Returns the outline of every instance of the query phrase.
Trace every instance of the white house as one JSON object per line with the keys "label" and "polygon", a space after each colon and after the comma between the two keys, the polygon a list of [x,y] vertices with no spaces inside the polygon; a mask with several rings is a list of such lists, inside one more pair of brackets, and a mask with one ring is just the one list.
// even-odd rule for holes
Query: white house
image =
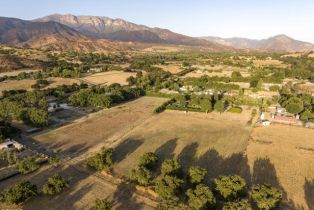
{"label": "white house", "polygon": [[6,149],[15,148],[19,150],[23,148],[23,145],[13,140],[7,139],[6,141],[0,144],[0,150]]}
{"label": "white house", "polygon": [[268,120],[262,120],[261,123],[263,126],[268,126],[272,123]]}
{"label": "white house", "polygon": [[63,109],[59,106],[61,105],[56,102],[52,102],[48,104],[48,111],[49,113],[57,111],[61,109]]}

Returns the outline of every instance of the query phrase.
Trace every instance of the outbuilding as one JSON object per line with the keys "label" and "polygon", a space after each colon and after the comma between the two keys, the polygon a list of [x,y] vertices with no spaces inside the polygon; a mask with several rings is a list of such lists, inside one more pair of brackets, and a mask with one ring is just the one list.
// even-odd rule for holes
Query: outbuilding
{"label": "outbuilding", "polygon": [[15,148],[19,150],[23,148],[23,145],[13,140],[7,139],[6,141],[0,144],[0,150],[8,149],[13,148]]}

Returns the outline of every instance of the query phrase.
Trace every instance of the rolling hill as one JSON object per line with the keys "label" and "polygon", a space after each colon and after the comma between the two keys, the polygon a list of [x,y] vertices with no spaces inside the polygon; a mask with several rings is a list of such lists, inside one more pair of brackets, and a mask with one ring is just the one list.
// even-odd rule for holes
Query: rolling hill
{"label": "rolling hill", "polygon": [[220,44],[240,49],[256,49],[265,50],[284,51],[288,52],[303,51],[309,51],[314,50],[314,44],[313,44],[306,42],[299,41],[285,35],[276,35],[278,36],[271,37],[267,39],[259,40],[254,39],[238,38],[230,38],[210,37],[212,36],[206,37],[200,37],[203,39]]}

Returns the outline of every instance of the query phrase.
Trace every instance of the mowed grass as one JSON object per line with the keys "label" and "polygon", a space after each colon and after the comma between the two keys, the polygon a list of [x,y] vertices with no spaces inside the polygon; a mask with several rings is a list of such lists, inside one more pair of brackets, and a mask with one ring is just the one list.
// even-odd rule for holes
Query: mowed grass
{"label": "mowed grass", "polygon": [[142,97],[135,100],[112,108],[103,110],[92,114],[87,115],[75,121],[68,125],[33,137],[37,141],[46,147],[57,152],[61,156],[73,156],[82,154],[86,154],[87,151],[98,151],[101,146],[112,144],[137,125],[153,115],[153,110],[158,106],[162,104],[166,99],[162,98]]}
{"label": "mowed grass", "polygon": [[252,183],[267,183],[278,187],[284,191],[285,202],[286,204],[282,209],[288,209],[288,206],[293,209],[314,209],[314,130],[298,127],[283,125],[272,125],[269,127],[258,127],[253,130],[252,137],[247,149],[247,154],[252,176]]}
{"label": "mowed grass", "polygon": [[122,85],[126,85],[128,84],[127,79],[128,77],[133,76],[135,77],[137,75],[134,73],[118,71],[107,71],[109,72],[105,72],[93,74],[82,78],[83,81],[93,84],[98,85],[109,85],[114,83],[118,83]]}
{"label": "mowed grass", "polygon": [[208,169],[209,173],[208,178],[212,178],[222,174],[228,174],[235,173],[242,174],[241,164],[236,165],[244,160],[244,152],[248,143],[250,132],[250,128],[245,126],[248,119],[246,114],[242,115],[226,113],[221,115],[216,113],[209,114],[199,113],[191,113],[185,114],[184,112],[172,111],[167,111],[153,117],[140,126],[134,129],[115,149],[115,153],[114,157],[116,164],[114,167],[115,172],[125,176],[127,176],[130,170],[135,167],[140,156],[147,152],[156,152],[161,159],[161,161],[168,158],[178,158],[185,170],[192,165],[198,165]]}

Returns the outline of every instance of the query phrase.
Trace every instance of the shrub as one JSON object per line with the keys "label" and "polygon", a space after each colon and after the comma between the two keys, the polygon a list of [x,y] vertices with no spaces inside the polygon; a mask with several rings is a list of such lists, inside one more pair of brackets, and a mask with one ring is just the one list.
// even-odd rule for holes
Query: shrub
{"label": "shrub", "polygon": [[149,152],[150,153],[146,153],[140,157],[138,165],[140,167],[144,167],[150,170],[153,170],[157,165],[158,161],[158,157],[155,153]]}
{"label": "shrub", "polygon": [[169,160],[166,160],[162,163],[161,170],[162,175],[179,175],[181,171],[181,167],[180,163],[176,160],[172,159],[167,159]]}
{"label": "shrub", "polygon": [[19,160],[17,163],[17,167],[19,172],[23,174],[26,174],[34,171],[38,169],[39,169],[40,165],[36,162],[35,158],[27,158],[23,160]]}
{"label": "shrub", "polygon": [[188,171],[188,178],[190,183],[195,184],[200,184],[205,178],[207,174],[207,173],[206,169],[196,166],[192,166],[194,167],[190,167]]}
{"label": "shrub", "polygon": [[113,202],[112,202],[107,199],[96,199],[95,202],[95,204],[93,208],[91,209],[96,210],[113,210]]}
{"label": "shrub", "polygon": [[161,203],[160,201],[157,207],[157,210],[187,210],[186,206],[178,200],[180,199],[176,197],[172,197],[171,199],[161,200]]}
{"label": "shrub", "polygon": [[206,209],[211,209],[215,206],[216,202],[216,200],[212,192],[209,188],[209,187],[203,184],[198,184],[194,190],[190,189],[186,192],[188,199],[189,206],[197,210]]}
{"label": "shrub", "polygon": [[249,200],[243,199],[238,201],[233,202],[229,202],[225,203],[222,210],[252,210],[252,209],[248,201]]}
{"label": "shrub", "polygon": [[184,182],[184,181],[174,176],[170,176],[168,175],[162,176],[162,175],[157,179],[156,186],[156,191],[161,199],[170,199],[174,197],[175,197],[179,190],[182,186]]}
{"label": "shrub", "polygon": [[233,107],[229,109],[228,112],[235,113],[242,113],[242,108],[240,107]]}
{"label": "shrub", "polygon": [[148,169],[144,167],[138,167],[137,169],[133,169],[130,174],[130,179],[134,180],[135,181],[140,185],[147,186],[151,183],[152,177],[152,172]]}
{"label": "shrub", "polygon": [[166,111],[167,106],[175,102],[175,99],[170,99],[172,100],[169,100],[165,102],[160,106],[155,109],[154,112],[155,113],[160,113],[164,111],[165,109]]}
{"label": "shrub", "polygon": [[224,199],[228,200],[232,200],[237,199],[245,194],[246,188],[246,183],[244,179],[237,175],[232,175],[234,176],[221,176],[218,178],[214,179],[214,183],[215,189]]}
{"label": "shrub", "polygon": [[104,169],[107,170],[110,168],[113,162],[112,159],[113,149],[110,148],[108,149],[104,147],[101,150],[101,152],[92,157],[88,158],[87,162],[87,166],[89,166],[89,167],[99,171],[104,170]]}
{"label": "shrub", "polygon": [[12,187],[8,189],[3,191],[1,194],[3,198],[3,201],[14,204],[19,204],[23,202],[29,198],[33,196],[37,195],[37,189],[36,185],[31,184],[29,181],[25,181],[27,182],[23,182],[19,183]]}
{"label": "shrub", "polygon": [[276,91],[279,91],[280,89],[281,88],[277,85],[273,85],[275,86],[271,86],[270,85],[269,90],[274,92]]}
{"label": "shrub", "polygon": [[54,195],[61,192],[63,190],[69,186],[68,181],[63,178],[63,177],[59,175],[55,175],[53,176],[48,178],[48,183],[46,183],[43,187],[43,193],[49,195]]}
{"label": "shrub", "polygon": [[221,112],[220,113],[224,112],[225,108],[224,106],[224,102],[221,100],[220,100],[216,102],[214,106],[214,110],[217,112]]}
{"label": "shrub", "polygon": [[276,188],[264,185],[254,185],[252,189],[252,198],[253,200],[256,204],[258,208],[268,210],[274,209],[278,207],[279,206],[282,199],[282,192]]}

